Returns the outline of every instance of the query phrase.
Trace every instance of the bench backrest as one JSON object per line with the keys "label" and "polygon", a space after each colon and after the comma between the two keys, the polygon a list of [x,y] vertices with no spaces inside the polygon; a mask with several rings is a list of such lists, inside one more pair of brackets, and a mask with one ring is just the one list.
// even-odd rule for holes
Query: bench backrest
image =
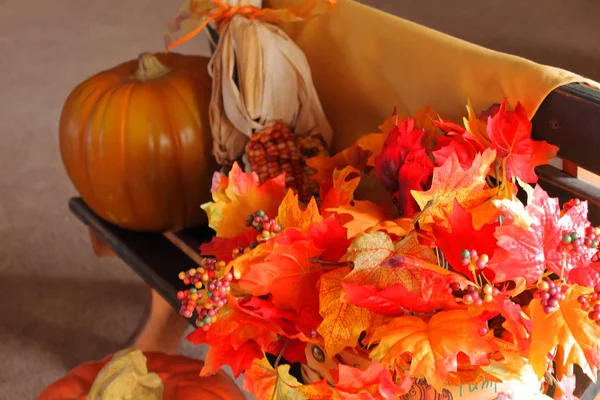
{"label": "bench backrest", "polygon": [[600,224],[600,130],[600,91],[593,89],[581,84],[570,84],[557,89],[550,94],[541,105],[533,120],[533,138],[540,140],[545,140],[560,147],[559,156],[562,161],[562,170],[550,165],[539,167],[536,171],[539,177],[539,183],[551,196],[558,197],[562,202],[576,197],[589,202],[589,219],[595,225]]}

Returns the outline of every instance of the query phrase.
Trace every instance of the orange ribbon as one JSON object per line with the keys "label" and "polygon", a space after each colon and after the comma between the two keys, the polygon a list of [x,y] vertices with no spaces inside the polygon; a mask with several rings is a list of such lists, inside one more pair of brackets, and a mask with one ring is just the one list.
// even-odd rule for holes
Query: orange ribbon
{"label": "orange ribbon", "polygon": [[307,0],[300,6],[277,9],[265,8],[261,9],[251,6],[230,6],[222,0],[205,0],[198,4],[197,0],[190,0],[191,4],[189,14],[185,17],[196,16],[200,16],[203,21],[200,25],[180,38],[168,44],[166,48],[167,53],[173,48],[189,40],[197,35],[209,24],[214,21],[217,25],[218,30],[236,15],[240,15],[250,19],[257,19],[262,21],[271,23],[282,22],[289,22],[307,19],[315,15],[314,10],[320,2],[325,2],[330,8],[336,5],[337,0]]}

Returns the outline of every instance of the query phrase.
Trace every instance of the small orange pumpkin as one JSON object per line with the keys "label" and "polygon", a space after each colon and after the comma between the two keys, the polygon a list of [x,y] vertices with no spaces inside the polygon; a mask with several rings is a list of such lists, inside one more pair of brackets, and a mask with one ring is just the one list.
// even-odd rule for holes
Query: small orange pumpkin
{"label": "small orange pumpkin", "polygon": [[[146,358],[148,371],[156,373],[160,378],[164,386],[163,400],[245,400],[245,397],[232,379],[222,371],[209,377],[199,377],[204,362],[177,355],[168,355],[161,353],[149,352],[144,354]],[[96,377],[104,366],[110,361],[110,356],[101,361],[85,363],[73,369],[64,377],[47,387],[36,400],[85,400]]]}
{"label": "small orange pumpkin", "polygon": [[209,200],[212,175],[218,166],[212,155],[212,142],[208,113],[212,83],[207,69],[209,58],[174,54],[154,54],[144,53],[138,59],[127,62],[91,77],[77,86],[69,96],[62,110],[59,128],[60,148],[63,162],[71,180],[88,206],[104,219],[127,229],[143,231],[163,231],[199,225],[205,222],[205,215],[199,206]]}

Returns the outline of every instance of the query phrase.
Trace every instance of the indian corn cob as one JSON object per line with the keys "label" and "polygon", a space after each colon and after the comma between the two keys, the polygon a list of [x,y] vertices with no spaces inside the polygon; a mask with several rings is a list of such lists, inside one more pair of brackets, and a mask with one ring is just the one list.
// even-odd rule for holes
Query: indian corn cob
{"label": "indian corn cob", "polygon": [[261,183],[282,173],[286,173],[286,186],[297,191],[301,201],[308,202],[310,198],[318,189],[318,184],[309,178],[311,172],[304,160],[313,156],[327,154],[325,147],[324,140],[316,136],[303,136],[295,137],[286,124],[278,123],[253,134],[246,147],[246,153],[252,170],[257,173]]}

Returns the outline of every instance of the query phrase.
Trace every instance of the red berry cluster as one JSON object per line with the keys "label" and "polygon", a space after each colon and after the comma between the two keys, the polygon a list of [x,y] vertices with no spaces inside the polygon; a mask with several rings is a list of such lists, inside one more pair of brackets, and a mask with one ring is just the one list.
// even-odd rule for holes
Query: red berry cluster
{"label": "red berry cluster", "polygon": [[261,242],[270,238],[280,232],[281,232],[282,228],[275,220],[270,218],[263,210],[260,210],[248,216],[245,223],[247,227],[253,227],[261,233],[257,237],[257,241]]}
{"label": "red berry cluster", "polygon": [[479,256],[476,250],[470,250],[466,249],[461,252],[461,266],[466,267],[471,271],[479,270],[483,270],[487,265],[489,261],[489,257],[486,253]]}
{"label": "red berry cluster", "polygon": [[230,290],[230,283],[234,278],[232,273],[228,273],[220,279],[217,276],[217,270],[225,267],[226,263],[222,261],[217,261],[213,258],[203,258],[201,264],[198,268],[192,268],[186,272],[181,272],[178,277],[187,285],[193,285],[190,289],[177,292],[177,297],[181,302],[180,314],[186,318],[190,318],[195,310],[199,316],[196,320],[196,325],[204,330],[208,330],[209,326],[216,321],[216,317],[219,309],[227,303],[227,294]]}
{"label": "red berry cluster", "polygon": [[[499,290],[491,285],[487,284],[482,287],[484,288],[479,288],[473,285],[468,285],[466,292],[462,298],[463,303],[468,304],[473,304],[476,306],[480,306],[484,303],[488,303],[493,300],[493,296],[499,294]],[[459,286],[456,284],[452,284],[450,288],[455,289]]]}
{"label": "red berry cluster", "polygon": [[600,283],[594,288],[594,292],[587,295],[581,295],[577,299],[581,306],[581,310],[588,311],[588,317],[595,322],[600,325]]}
{"label": "red berry cluster", "polygon": [[543,308],[543,311],[547,314],[554,312],[559,306],[561,301],[565,300],[565,293],[568,289],[568,286],[560,284],[557,285],[554,281],[548,280],[543,280],[538,286],[539,290],[534,293],[534,297],[540,299],[540,303]]}

